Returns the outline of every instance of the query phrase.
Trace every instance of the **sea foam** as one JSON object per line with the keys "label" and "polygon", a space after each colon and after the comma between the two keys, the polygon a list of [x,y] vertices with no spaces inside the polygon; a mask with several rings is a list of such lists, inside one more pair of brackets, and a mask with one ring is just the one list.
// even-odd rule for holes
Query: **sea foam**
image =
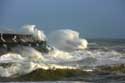
{"label": "sea foam", "polygon": [[[29,73],[36,69],[40,68],[45,69],[54,69],[59,68],[63,69],[64,68],[75,69],[79,68],[82,69],[84,65],[85,66],[94,67],[102,65],[107,65],[121,63],[125,63],[125,61],[123,58],[122,60],[123,54],[118,52],[117,52],[113,50],[106,51],[98,50],[83,50],[88,47],[87,46],[88,43],[87,40],[79,37],[79,33],[76,31],[75,31],[68,29],[64,30],[60,29],[62,30],[57,30],[51,33],[48,39],[49,39],[49,44],[51,44],[52,48],[48,53],[43,53],[31,47],[25,46],[18,46],[14,48],[11,48],[12,52],[9,52],[0,56],[0,76],[5,77],[17,76]],[[28,32],[27,31],[39,40],[44,40],[46,39],[46,35],[41,31],[35,28],[37,26],[33,25],[27,25],[23,27],[27,30],[24,32]],[[10,64],[11,65],[6,65],[6,64]]]}

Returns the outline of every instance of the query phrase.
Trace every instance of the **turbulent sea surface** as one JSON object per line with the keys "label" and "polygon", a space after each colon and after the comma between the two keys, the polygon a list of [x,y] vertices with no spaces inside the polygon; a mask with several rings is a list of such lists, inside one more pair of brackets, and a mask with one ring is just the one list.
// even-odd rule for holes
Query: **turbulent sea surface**
{"label": "turbulent sea surface", "polygon": [[[41,53],[40,47],[35,48],[28,46],[19,46],[10,48],[11,51],[5,51],[4,49],[0,49],[1,53],[0,60],[0,81],[3,82],[20,82],[24,81],[31,82],[36,82],[44,81],[43,83],[53,82],[60,83],[72,82],[75,81],[74,83],[121,83],[125,83],[125,39],[83,39],[79,37],[79,33],[75,31],[68,29],[64,30],[60,30],[56,31],[52,34],[50,38],[48,36],[48,40],[49,48],[48,46],[49,51],[48,53],[42,52]],[[46,35],[41,31],[35,28],[37,26],[33,25],[24,26],[26,30],[30,31],[29,33],[33,35],[36,39],[41,40],[46,39]]]}
{"label": "turbulent sea surface", "polygon": [[[56,79],[49,79],[51,81],[52,80],[66,80],[71,81],[76,80],[80,82],[74,82],[77,83],[87,82],[92,83],[124,83],[125,81],[125,40],[123,39],[88,39],[89,43],[88,49],[84,50],[77,51],[69,53],[64,52],[57,50],[55,50],[51,52],[48,54],[38,54],[41,52],[37,52],[35,49],[26,47],[19,50],[19,46],[18,49],[13,47],[14,51],[17,51],[17,54],[13,54],[9,53],[8,55],[6,54],[0,57],[1,62],[7,61],[12,63],[12,66],[6,68],[0,67],[1,78],[0,80],[2,81],[21,81],[19,80],[15,80],[16,79],[15,76],[19,77],[25,75],[23,76],[27,76],[27,74],[29,74],[34,70],[41,68],[45,69],[50,68],[59,68],[63,69],[68,68],[72,70],[73,69],[77,68],[84,71],[89,72],[89,74],[82,76],[81,74],[77,74],[72,76],[72,74],[71,72],[71,76],[68,77],[64,75],[63,77],[59,76],[63,79],[58,78]],[[33,73],[30,75],[34,75],[37,79],[38,70],[37,73]],[[25,79],[22,81],[34,81],[34,78],[33,78],[29,80]],[[100,68],[98,67],[102,67],[99,71],[100,72],[94,72],[97,68],[97,70]],[[56,83],[65,83],[65,81],[63,82],[59,81]],[[9,58],[9,60],[5,60],[5,56],[7,58]],[[44,78],[42,78],[40,79],[45,81]],[[14,78],[14,80],[13,79],[11,76],[15,77]],[[113,69],[110,68],[113,66]],[[31,54],[28,52],[32,52]],[[42,74],[41,72],[38,74]],[[48,77],[49,78],[49,74],[48,75],[47,73]],[[57,74],[55,74],[55,78]],[[13,61],[10,60],[12,59]],[[116,72],[115,70],[116,67]],[[44,82],[47,83],[49,82]],[[67,59],[66,57],[67,55]],[[114,66],[115,64],[115,68]]]}

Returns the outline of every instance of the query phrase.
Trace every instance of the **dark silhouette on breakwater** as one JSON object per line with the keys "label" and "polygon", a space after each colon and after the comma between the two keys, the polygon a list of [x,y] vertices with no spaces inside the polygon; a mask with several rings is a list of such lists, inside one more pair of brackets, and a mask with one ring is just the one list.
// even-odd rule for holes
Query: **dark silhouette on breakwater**
{"label": "dark silhouette on breakwater", "polygon": [[40,50],[44,52],[47,52],[47,42],[43,40],[44,41],[40,40],[42,41],[34,39],[34,37],[30,34],[22,34],[8,33],[0,33],[0,49],[4,49],[4,51],[10,51],[12,47],[21,46],[28,46],[36,48],[40,47],[41,49]]}

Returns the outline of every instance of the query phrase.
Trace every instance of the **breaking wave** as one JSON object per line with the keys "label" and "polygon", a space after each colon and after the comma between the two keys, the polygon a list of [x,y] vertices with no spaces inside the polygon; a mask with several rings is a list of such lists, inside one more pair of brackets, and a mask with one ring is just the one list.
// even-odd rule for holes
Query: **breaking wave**
{"label": "breaking wave", "polygon": [[[36,69],[40,68],[45,69],[65,68],[74,69],[80,68],[81,69],[85,66],[91,67],[91,68],[102,65],[108,65],[120,63],[125,63],[125,60],[122,58],[124,54],[118,52],[113,50],[104,51],[102,50],[89,50],[84,48],[87,48],[88,43],[86,39],[83,39],[79,37],[79,33],[75,31],[68,29],[64,30],[58,30],[54,32],[51,33],[51,36],[48,37],[50,45],[54,46],[48,53],[44,53],[37,50],[35,48],[23,46],[19,46],[14,48],[10,48],[12,49],[12,52],[9,52],[0,56],[0,76],[5,77],[16,76],[29,73]],[[25,26],[25,29],[29,31],[31,33],[36,35],[33,36],[40,40],[42,40],[46,39],[46,37],[44,33],[39,31],[38,29],[34,29],[35,25],[29,25]],[[42,39],[43,38],[45,39]]]}
{"label": "breaking wave", "polygon": [[36,25],[26,25],[21,28],[23,28],[23,32],[22,33],[28,34],[32,34],[34,38],[35,39],[41,41],[42,41],[46,40],[46,36],[42,30],[37,29]]}
{"label": "breaking wave", "polygon": [[63,30],[65,29],[60,29],[62,30],[57,30],[51,33],[49,37],[50,40],[49,41],[52,46],[54,46],[60,50],[67,51],[69,52],[81,49],[83,49],[87,48],[88,43],[86,39],[83,39],[79,37],[79,33],[76,31],[75,31],[68,29]]}

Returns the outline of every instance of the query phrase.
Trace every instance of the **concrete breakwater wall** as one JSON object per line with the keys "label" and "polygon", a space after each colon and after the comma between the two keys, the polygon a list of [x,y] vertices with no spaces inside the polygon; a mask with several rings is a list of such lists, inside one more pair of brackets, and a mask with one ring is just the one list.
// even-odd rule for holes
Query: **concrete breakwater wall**
{"label": "concrete breakwater wall", "polygon": [[4,49],[5,51],[5,48],[8,52],[10,49],[11,48],[17,46],[30,46],[35,48],[40,47],[42,51],[46,51],[47,49],[47,45],[46,41],[43,41],[35,40],[31,34],[20,34],[6,33],[0,33],[0,49]]}
{"label": "concrete breakwater wall", "polygon": [[0,43],[5,43],[3,42],[11,43],[15,43],[13,42],[18,43],[23,42],[21,43],[26,42],[34,42],[38,40],[34,40],[32,36],[33,35],[27,34],[19,34],[5,33],[0,33]]}

